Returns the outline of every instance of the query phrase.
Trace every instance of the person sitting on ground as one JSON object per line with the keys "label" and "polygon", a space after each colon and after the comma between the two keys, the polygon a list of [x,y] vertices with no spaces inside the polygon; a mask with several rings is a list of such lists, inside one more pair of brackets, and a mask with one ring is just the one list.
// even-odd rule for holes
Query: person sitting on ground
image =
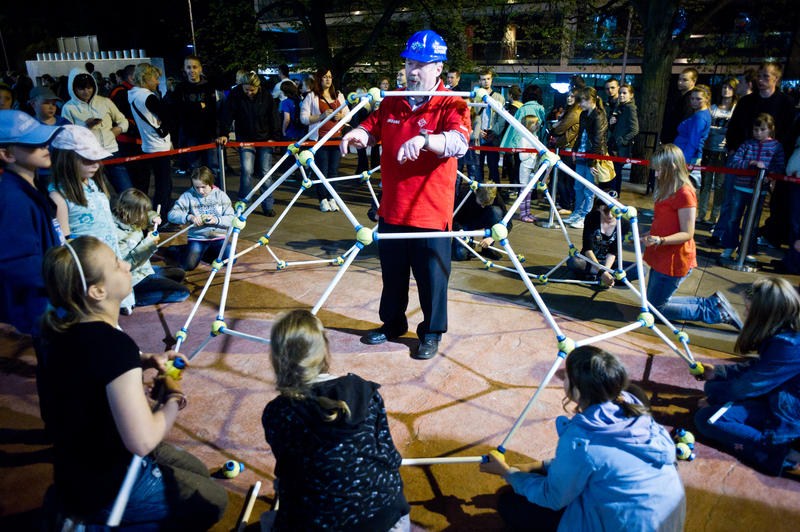
{"label": "person sitting on ground", "polygon": [[[227,231],[235,215],[230,200],[226,194],[214,185],[215,176],[208,167],[202,166],[193,170],[191,177],[192,187],[182,194],[169,212],[168,220],[175,224],[193,224],[187,235],[187,244],[180,249],[180,266],[186,271],[194,270],[202,260],[211,263],[220,256]],[[228,258],[231,249],[230,242],[226,245],[222,258]]]}
{"label": "person sitting on ground", "polygon": [[694,236],[697,201],[683,154],[675,144],[662,144],[656,151],[651,159],[651,167],[654,171],[656,179],[654,214],[650,231],[640,238],[645,248],[643,259],[651,266],[647,284],[647,300],[669,320],[702,321],[709,324],[726,323],[740,330],[742,326],[741,318],[724,295],[719,291],[709,297],[697,297],[693,296],[673,297],[674,293],[697,265]]}
{"label": "person sitting on ground", "polygon": [[131,272],[133,279],[133,288],[137,306],[185,301],[191,292],[182,284],[186,273],[181,268],[153,266],[149,260],[156,251],[160,236],[155,232],[144,233],[151,225],[161,225],[161,218],[156,212],[150,210],[150,199],[138,189],[130,188],[120,195],[114,208],[115,221],[120,252],[124,259],[131,264]]}
{"label": "person sitting on ground", "polygon": [[653,419],[644,394],[630,383],[625,367],[615,356],[595,346],[581,346],[566,357],[565,404],[572,401],[576,404],[574,417],[559,416],[555,422],[559,437],[554,459],[510,467],[499,452],[491,451],[488,462],[480,465],[480,471],[504,477],[514,491],[503,491],[498,501],[498,512],[512,530],[530,530],[534,522],[538,531],[627,530],[683,531],[686,507],[684,489],[676,467],[675,446],[667,431]]}
{"label": "person sitting on ground", "polygon": [[406,532],[410,530],[409,506],[405,499],[399,469],[401,458],[392,440],[383,399],[378,391],[379,385],[352,374],[340,377],[329,374],[330,360],[329,343],[321,321],[308,310],[294,310],[281,317],[273,326],[271,333],[271,359],[279,395],[267,404],[263,412],[262,421],[266,439],[276,459],[277,495],[281,503],[274,518],[274,530],[350,530]]}
{"label": "person sitting on ground", "polygon": [[[704,363],[705,399],[701,400],[701,408],[695,415],[695,423],[698,433],[712,441],[745,463],[766,474],[775,476],[784,474],[800,479],[800,452],[791,448],[800,436],[800,295],[789,282],[781,278],[759,278],[746,291],[746,319],[735,345],[736,352],[743,355],[754,352],[759,354],[739,364],[719,365]],[[713,422],[709,421],[724,407],[729,407]]]}
{"label": "person sitting on ground", "polygon": [[[499,194],[495,182],[487,181],[474,192],[474,201],[468,199],[462,206],[463,196],[470,189],[466,186],[462,186],[457,197],[456,206],[461,205],[460,209],[454,214],[453,230],[471,230],[490,229],[505,217],[507,209],[501,195]],[[490,237],[485,237],[478,242],[480,254],[489,259],[494,260],[500,259],[503,255],[489,248],[495,241]],[[453,238],[452,260],[460,261],[469,260],[472,256],[465,247]],[[513,224],[509,220],[508,231],[512,229]]]}
{"label": "person sitting on ground", "polygon": [[[183,356],[171,351],[163,355],[142,354],[134,341],[119,328],[119,310],[123,300],[131,291],[130,266],[98,239],[86,235],[48,251],[44,261],[43,274],[52,306],[44,316],[42,341],[37,344],[37,379],[42,417],[54,445],[53,462],[56,493],[63,511],[72,518],[91,524],[105,525],[133,455],[144,457],[120,523],[123,528],[206,531],[221,518],[227,503],[227,491],[211,479],[205,465],[192,455],[162,442],[187,402],[179,382],[165,374],[165,362]],[[153,410],[143,390],[143,372],[151,368],[158,371],[151,397],[157,404]]]}
{"label": "person sitting on ground", "polygon": [[[617,218],[613,215],[609,206],[596,197],[596,208],[586,216],[583,230],[581,254],[595,263],[600,264],[612,270],[616,270],[618,263],[617,257],[619,239],[629,235],[631,228],[629,220],[621,218],[621,233],[617,231]],[[615,279],[613,274],[578,256],[567,259],[567,265],[569,269],[581,275],[587,280],[598,281],[603,288],[608,288],[615,285]],[[626,269],[632,263],[624,263],[627,278],[632,281],[638,278],[637,272],[635,268]],[[613,199],[617,197],[616,191],[611,190],[607,192]]]}

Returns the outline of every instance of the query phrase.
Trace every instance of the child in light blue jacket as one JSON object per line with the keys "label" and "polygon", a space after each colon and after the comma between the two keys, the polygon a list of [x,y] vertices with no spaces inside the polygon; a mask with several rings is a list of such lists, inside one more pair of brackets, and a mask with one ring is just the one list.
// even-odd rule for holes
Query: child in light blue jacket
{"label": "child in light blue jacket", "polygon": [[511,528],[530,529],[535,522],[536,530],[574,531],[579,530],[682,531],[685,519],[685,492],[676,468],[675,446],[666,430],[652,418],[640,392],[632,393],[626,370],[616,357],[594,346],[581,346],[567,356],[565,388],[567,399],[577,404],[575,417],[561,416],[555,421],[559,439],[554,459],[511,468],[499,453],[493,452],[480,471],[503,476],[514,490],[501,495],[498,504],[499,513]]}

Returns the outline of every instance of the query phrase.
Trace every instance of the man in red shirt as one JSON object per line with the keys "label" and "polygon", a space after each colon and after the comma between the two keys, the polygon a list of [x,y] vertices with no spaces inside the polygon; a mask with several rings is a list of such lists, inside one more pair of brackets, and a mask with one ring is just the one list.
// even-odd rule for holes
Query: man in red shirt
{"label": "man in red shirt", "polygon": [[[378,212],[380,217],[378,234],[451,230],[457,159],[467,152],[471,126],[467,106],[463,98],[444,96],[410,96],[405,98],[391,97],[384,99],[379,109],[343,138],[341,144],[342,153],[346,153],[350,145],[360,148],[382,141],[381,167],[383,196]],[[447,329],[447,288],[450,271],[451,238],[378,239],[383,285],[379,313],[383,326],[368,333],[362,340],[369,344],[379,344],[404,334],[408,328],[406,314],[410,274],[416,278],[424,319],[416,328],[420,344],[412,358],[429,359],[436,355],[441,336]],[[448,48],[442,37],[430,30],[416,32],[408,41],[403,53],[408,91],[446,91],[440,77]]]}

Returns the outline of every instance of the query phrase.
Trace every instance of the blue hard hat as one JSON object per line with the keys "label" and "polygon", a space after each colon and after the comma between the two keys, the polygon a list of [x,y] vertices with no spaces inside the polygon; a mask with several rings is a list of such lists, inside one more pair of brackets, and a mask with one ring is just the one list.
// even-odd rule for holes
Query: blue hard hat
{"label": "blue hard hat", "polygon": [[443,38],[438,34],[431,30],[422,30],[411,36],[408,40],[404,51],[400,55],[404,58],[426,63],[442,62],[447,60],[447,46]]}

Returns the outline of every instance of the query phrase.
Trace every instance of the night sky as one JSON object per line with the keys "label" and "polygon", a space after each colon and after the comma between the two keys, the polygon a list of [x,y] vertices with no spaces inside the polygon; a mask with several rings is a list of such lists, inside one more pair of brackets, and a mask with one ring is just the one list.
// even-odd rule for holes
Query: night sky
{"label": "night sky", "polygon": [[[184,0],[140,0],[125,2],[117,2],[106,0],[61,1],[23,0],[3,1],[0,10],[0,25],[8,59],[12,69],[24,69],[24,61],[34,59],[37,52],[58,52],[56,38],[97,34],[100,50],[145,49],[150,56],[166,58],[167,62],[178,61],[187,53],[186,45],[191,43],[191,36],[188,11],[188,2]],[[207,12],[207,1],[192,0],[195,25]],[[2,57],[2,69],[7,67]]]}

